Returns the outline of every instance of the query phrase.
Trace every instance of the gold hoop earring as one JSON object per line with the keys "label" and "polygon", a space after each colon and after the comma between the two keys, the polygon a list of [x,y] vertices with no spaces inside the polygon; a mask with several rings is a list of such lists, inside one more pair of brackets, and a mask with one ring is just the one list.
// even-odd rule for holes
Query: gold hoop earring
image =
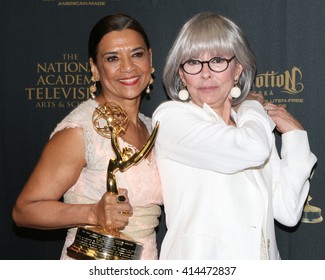
{"label": "gold hoop earring", "polygon": [[95,93],[97,90],[96,81],[93,75],[91,79],[92,84],[89,89],[90,93],[91,99],[95,99],[96,97]]}
{"label": "gold hoop earring", "polygon": [[149,83],[146,89],[146,93],[149,94],[150,94],[151,90],[150,85],[151,87],[151,85],[154,81],[154,76],[153,74],[155,71],[154,67],[151,67],[151,75]]}

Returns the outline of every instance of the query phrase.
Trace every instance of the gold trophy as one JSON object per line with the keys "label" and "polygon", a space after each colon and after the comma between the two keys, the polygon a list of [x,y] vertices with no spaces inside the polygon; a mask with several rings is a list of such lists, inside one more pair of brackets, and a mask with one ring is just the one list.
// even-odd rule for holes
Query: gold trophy
{"label": "gold trophy", "polygon": [[301,222],[306,223],[319,223],[323,221],[323,218],[321,214],[321,208],[314,206],[310,205],[310,203],[309,203],[312,199],[312,198],[309,194],[307,200],[307,201],[304,207]]}
{"label": "gold trophy", "polygon": [[[146,143],[139,152],[127,147],[120,150],[117,138],[120,134],[124,133],[128,123],[127,113],[118,105],[114,103],[107,103],[95,109],[92,120],[94,128],[100,135],[111,140],[111,144],[117,157],[110,159],[107,170],[107,192],[114,195],[118,194],[118,189],[115,176],[116,171],[124,172],[132,166],[139,163],[142,159],[146,157],[151,150],[154,144],[157,135],[159,124],[156,124],[150,137]],[[71,258],[80,259],[107,260],[133,260],[140,259],[143,247],[141,243],[137,242],[127,235],[114,228],[106,228],[99,226],[83,226],[78,228],[75,239],[73,244],[67,248],[68,254]]]}

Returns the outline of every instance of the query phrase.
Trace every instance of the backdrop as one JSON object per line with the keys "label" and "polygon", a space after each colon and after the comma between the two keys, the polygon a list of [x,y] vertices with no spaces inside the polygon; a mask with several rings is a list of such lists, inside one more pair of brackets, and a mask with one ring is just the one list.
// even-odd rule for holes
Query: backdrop
{"label": "backdrop", "polygon": [[[202,11],[213,11],[231,18],[244,30],[257,57],[258,67],[255,90],[264,94],[265,98],[272,102],[286,106],[291,113],[295,115],[309,133],[311,148],[318,158],[318,162],[311,184],[309,206],[319,214],[325,207],[325,189],[324,165],[325,153],[322,144],[325,139],[324,125],[325,117],[323,105],[325,88],[323,80],[325,73],[324,61],[325,53],[325,23],[323,19],[325,11],[325,2],[321,0],[183,0],[126,0],[82,1],[36,0],[22,1],[0,0],[1,52],[1,74],[0,163],[0,259],[58,259],[65,235],[65,230],[44,231],[16,228],[12,222],[11,213],[14,202],[35,165],[51,132],[59,121],[81,102],[89,97],[88,87],[90,76],[87,70],[87,46],[89,30],[102,16],[118,12],[124,12],[138,19],[143,25],[149,36],[153,51],[153,63],[156,70],[154,88],[149,99],[143,101],[141,110],[150,117],[156,106],[167,99],[163,89],[161,78],[165,58],[175,36],[182,24],[191,16]],[[277,225],[277,235],[280,252],[283,259],[325,259],[325,223],[319,219],[303,222],[293,228],[287,228]],[[159,244],[165,232],[163,216],[158,233]]]}

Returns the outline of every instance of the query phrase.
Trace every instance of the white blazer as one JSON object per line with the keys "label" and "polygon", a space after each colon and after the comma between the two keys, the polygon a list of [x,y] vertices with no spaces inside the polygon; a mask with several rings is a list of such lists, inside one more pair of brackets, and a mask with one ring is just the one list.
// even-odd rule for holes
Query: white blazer
{"label": "white blazer", "polygon": [[167,232],[162,244],[160,259],[280,259],[275,237],[274,219],[287,226],[295,226],[300,219],[304,203],[309,190],[309,176],[317,159],[310,150],[306,131],[295,130],[282,135],[281,160],[278,154],[273,133],[275,125],[259,103],[255,101],[244,101],[237,112],[232,112],[232,116],[238,127],[229,126],[207,105],[201,108],[191,103],[168,101],[159,106],[153,116],[153,123],[161,122],[156,143],[157,160],[162,183],[166,218]]}

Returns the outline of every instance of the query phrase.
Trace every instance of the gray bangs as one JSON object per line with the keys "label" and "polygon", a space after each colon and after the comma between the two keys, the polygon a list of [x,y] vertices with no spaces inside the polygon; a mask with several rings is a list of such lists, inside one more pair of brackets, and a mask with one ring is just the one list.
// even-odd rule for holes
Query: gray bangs
{"label": "gray bangs", "polygon": [[244,100],[251,88],[254,78],[256,70],[256,65],[255,56],[250,47],[244,35],[238,26],[233,22],[225,17],[216,15],[212,13],[206,12],[197,15],[190,19],[181,29],[172,47],[169,52],[164,69],[163,78],[164,85],[170,98],[179,101],[178,92],[184,87],[180,77],[180,65],[190,59],[198,59],[203,55],[208,54],[211,58],[217,56],[236,56],[236,61],[243,66],[243,70],[237,85],[241,88],[242,95],[233,102],[239,103]]}
{"label": "gray bangs", "polygon": [[225,26],[219,22],[211,22],[210,21],[208,25],[204,20],[201,22],[196,27],[194,23],[192,26],[193,27],[183,42],[183,61],[185,61],[192,58],[196,58],[205,53],[211,54],[211,56],[226,55],[233,55],[235,52],[234,48],[235,42],[234,37],[227,26]]}

